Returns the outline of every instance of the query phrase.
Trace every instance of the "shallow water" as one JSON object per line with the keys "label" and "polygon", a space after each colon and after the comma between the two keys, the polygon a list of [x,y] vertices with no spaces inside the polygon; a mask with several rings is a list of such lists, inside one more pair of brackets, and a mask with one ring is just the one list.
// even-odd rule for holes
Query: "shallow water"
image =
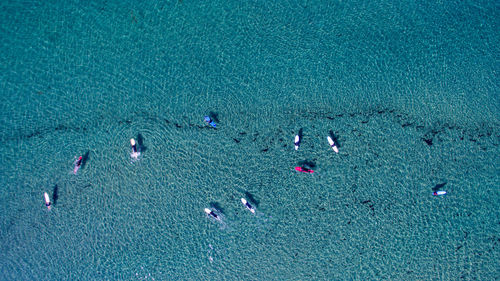
{"label": "shallow water", "polygon": [[[1,4],[2,61],[0,119],[0,178],[3,183],[0,228],[0,280],[386,280],[492,280],[500,278],[498,263],[500,238],[499,149],[500,138],[499,115],[497,4],[490,1],[413,2],[409,1],[347,1],[295,2],[150,1],[62,2],[48,1],[36,4],[17,1]],[[130,159],[130,138],[142,139],[140,160]],[[216,207],[223,216],[223,224],[206,218],[203,208]],[[86,160],[76,176],[72,174],[74,157],[86,154]],[[239,201],[244,196],[257,207],[257,215],[250,214]],[[337,137],[340,153],[334,154],[325,138],[330,134]],[[50,212],[43,206],[43,192],[48,192],[54,202]],[[293,139],[301,128],[303,136],[300,149],[294,152]],[[218,122],[217,130],[208,127],[202,119],[209,114]],[[307,164],[315,174],[297,173],[293,167]],[[444,197],[431,196],[436,185],[449,192]]]}

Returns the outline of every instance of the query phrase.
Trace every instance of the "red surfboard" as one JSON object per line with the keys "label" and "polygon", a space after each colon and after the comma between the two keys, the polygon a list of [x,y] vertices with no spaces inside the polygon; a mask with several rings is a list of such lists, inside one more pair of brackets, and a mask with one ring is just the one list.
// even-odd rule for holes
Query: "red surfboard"
{"label": "red surfboard", "polygon": [[314,173],[314,171],[313,170],[302,167],[295,167],[295,170],[300,172],[309,173]]}

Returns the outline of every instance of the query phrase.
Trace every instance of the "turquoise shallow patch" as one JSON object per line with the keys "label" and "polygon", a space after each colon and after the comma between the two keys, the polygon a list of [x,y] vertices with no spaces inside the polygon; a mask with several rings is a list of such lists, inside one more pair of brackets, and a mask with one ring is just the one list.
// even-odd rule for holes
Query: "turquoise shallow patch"
{"label": "turquoise shallow patch", "polygon": [[[2,29],[0,93],[0,180],[2,184],[0,211],[0,280],[394,280],[475,279],[492,280],[498,277],[499,243],[499,137],[498,58],[497,6],[488,1],[445,3],[401,1],[322,1],[315,3],[248,1],[127,1],[43,3],[31,4],[12,0],[0,9]],[[139,161],[130,158],[130,138],[141,140]],[[219,209],[223,223],[208,219],[203,211],[206,207]],[[74,156],[88,155],[77,176],[72,175]],[[258,212],[253,216],[239,201],[243,197],[250,199]],[[334,153],[326,141],[329,134],[337,137],[340,153]],[[54,202],[50,213],[45,208],[42,193],[48,192]],[[301,127],[303,134],[300,149],[295,152],[293,142]],[[313,168],[314,174],[297,173],[293,167],[303,165]],[[449,192],[444,197],[431,196],[437,184]],[[203,116],[208,115],[217,123],[217,128],[208,127]]]}

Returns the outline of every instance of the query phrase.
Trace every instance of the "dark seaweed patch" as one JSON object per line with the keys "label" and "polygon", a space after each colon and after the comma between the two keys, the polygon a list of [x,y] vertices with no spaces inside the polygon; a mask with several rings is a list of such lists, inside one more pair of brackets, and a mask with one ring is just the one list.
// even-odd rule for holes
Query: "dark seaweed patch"
{"label": "dark seaweed patch", "polygon": [[119,122],[117,123],[121,125],[125,123],[126,124],[130,125],[132,122],[133,121],[127,120],[119,120],[121,121],[117,121]]}
{"label": "dark seaweed patch", "polygon": [[41,132],[40,131],[36,131],[26,136],[27,139],[29,139],[35,136],[37,136],[41,135]]}
{"label": "dark seaweed patch", "polygon": [[424,142],[429,146],[432,146],[433,144],[433,140],[432,138],[428,139],[427,138],[423,138],[421,139],[425,141]]}
{"label": "dark seaweed patch", "polygon": [[374,216],[374,202],[373,204],[371,200],[366,200],[361,202],[362,204],[366,204],[371,203],[368,206],[372,212],[372,214],[370,215]]}
{"label": "dark seaweed patch", "polygon": [[55,128],[55,131],[62,130],[66,130],[67,128],[67,127],[61,124],[59,125]]}

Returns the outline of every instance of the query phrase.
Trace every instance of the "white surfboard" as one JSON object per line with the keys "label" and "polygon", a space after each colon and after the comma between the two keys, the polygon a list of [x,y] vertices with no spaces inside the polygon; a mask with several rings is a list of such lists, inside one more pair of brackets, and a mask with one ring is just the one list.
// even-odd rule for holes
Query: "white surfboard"
{"label": "white surfboard", "polygon": [[329,136],[327,136],[328,141],[333,150],[337,153],[339,152],[338,148],[331,137]]}
{"label": "white surfboard", "polygon": [[253,213],[255,213],[255,209],[248,203],[246,199],[242,198],[241,197],[241,201],[245,206],[245,207]]}
{"label": "white surfboard", "polygon": [[49,196],[47,192],[45,192],[44,195],[45,204],[50,211],[51,208],[51,204]]}

